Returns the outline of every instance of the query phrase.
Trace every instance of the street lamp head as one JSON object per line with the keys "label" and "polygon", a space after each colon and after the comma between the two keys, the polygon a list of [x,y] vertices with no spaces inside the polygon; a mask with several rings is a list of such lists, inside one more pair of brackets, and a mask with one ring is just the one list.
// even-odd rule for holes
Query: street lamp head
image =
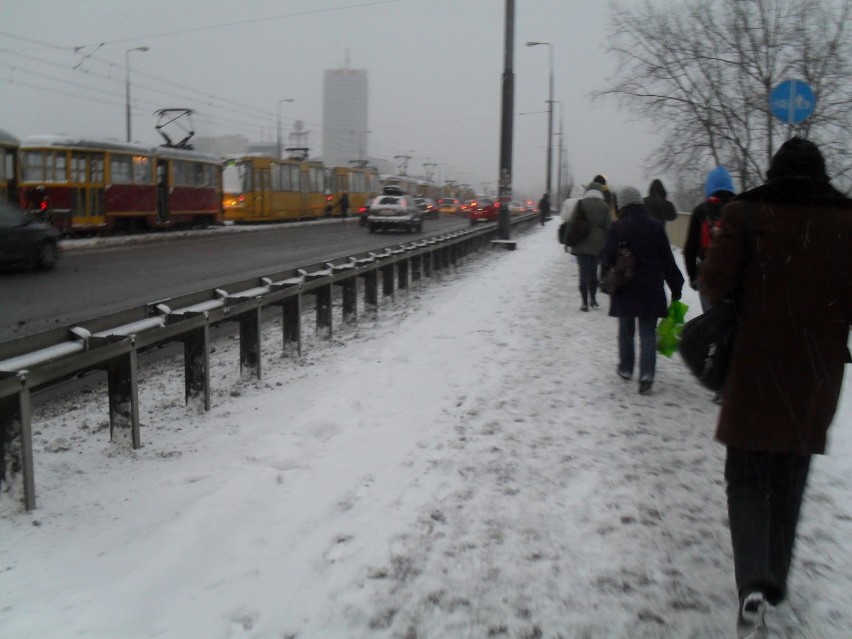
{"label": "street lamp head", "polygon": [[146,52],[150,50],[150,47],[146,46],[139,46],[141,47],[137,47],[129,49],[128,48],[128,53],[132,51],[137,51]]}
{"label": "street lamp head", "polygon": [[540,45],[550,45],[550,43],[544,42],[534,41],[530,41],[525,44],[529,47]]}

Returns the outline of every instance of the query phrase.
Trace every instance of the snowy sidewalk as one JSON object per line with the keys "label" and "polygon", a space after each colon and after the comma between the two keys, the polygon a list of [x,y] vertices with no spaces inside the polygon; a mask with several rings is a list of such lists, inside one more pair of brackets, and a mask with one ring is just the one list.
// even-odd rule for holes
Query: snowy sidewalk
{"label": "snowy sidewalk", "polygon": [[[4,639],[109,638],[227,639],[460,638],[731,638],[736,604],[722,478],[723,449],[713,441],[716,408],[677,358],[659,358],[654,394],[646,397],[616,376],[616,324],[605,309],[580,313],[576,263],[556,242],[553,224],[518,236],[519,250],[473,257],[454,274],[382,303],[378,317],[338,331],[333,342],[307,344],[302,362],[268,355],[280,344],[280,327],[265,328],[264,381],[240,381],[235,341],[217,346],[213,359],[214,409],[205,415],[183,408],[182,371],[163,369],[141,379],[142,450],[131,452],[109,445],[105,399],[84,399],[35,414],[38,510],[26,515],[5,495],[0,500],[0,626]],[[830,434],[830,456],[817,458],[805,504],[789,601],[769,618],[779,637],[822,639],[852,637],[851,386],[847,374],[843,405]],[[697,297],[687,289],[684,301],[697,310]]]}

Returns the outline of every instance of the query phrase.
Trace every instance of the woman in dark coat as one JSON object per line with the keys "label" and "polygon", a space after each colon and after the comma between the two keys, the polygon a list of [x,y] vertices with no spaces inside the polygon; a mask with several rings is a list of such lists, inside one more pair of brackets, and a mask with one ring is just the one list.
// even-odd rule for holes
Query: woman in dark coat
{"label": "woman in dark coat", "polygon": [[654,380],[656,359],[656,320],[667,315],[667,302],[663,283],[667,283],[673,300],[680,300],[684,279],[677,266],[662,224],[648,215],[639,192],[636,188],[628,186],[621,189],[618,196],[620,219],[611,226],[600,259],[602,266],[607,269],[614,263],[622,234],[636,259],[635,279],[612,294],[609,315],[619,318],[619,350],[620,360],[617,371],[623,379],[632,379],[634,364],[634,333],[638,322],[640,342],[639,389],[640,394],[649,394]]}
{"label": "woman in dark coat", "polygon": [[738,625],[743,635],[763,624],[763,610],[784,600],[799,511],[812,454],[825,453],[827,432],[834,416],[841,391],[852,311],[852,201],[830,186],[822,156],[815,144],[795,137],[783,144],[771,161],[767,184],[738,195],[723,211],[721,228],[699,270],[700,286],[712,304],[738,292],[739,323],[716,432],[717,439],[727,447],[725,473],[736,582],[740,598]]}

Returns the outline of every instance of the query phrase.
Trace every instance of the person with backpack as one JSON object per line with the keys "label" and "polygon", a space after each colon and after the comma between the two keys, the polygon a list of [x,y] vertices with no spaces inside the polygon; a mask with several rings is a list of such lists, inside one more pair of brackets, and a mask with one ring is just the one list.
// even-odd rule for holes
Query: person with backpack
{"label": "person with backpack", "polygon": [[643,204],[641,195],[635,187],[625,186],[618,192],[619,220],[611,225],[605,245],[600,254],[602,268],[611,268],[616,262],[620,244],[625,243],[635,259],[635,269],[631,280],[612,293],[609,314],[619,320],[618,344],[620,357],[616,373],[624,380],[632,379],[635,360],[634,334],[638,323],[640,344],[639,363],[639,394],[649,395],[654,382],[656,361],[656,331],[657,319],[667,316],[667,304],[664,283],[670,288],[672,300],[680,300],[684,279],[676,264],[669,241],[660,222],[650,217]]}
{"label": "person with backpack", "polygon": [[[852,200],[830,185],[823,156],[816,144],[795,136],[783,143],[771,160],[765,184],[738,195],[723,213],[721,231],[711,246],[699,276],[702,291],[713,304],[736,295],[738,321],[715,436],[727,449],[724,468],[735,581],[738,593],[737,637],[767,637],[764,615],[769,607],[784,602],[802,503],[812,456],[826,452],[828,429],[835,416],[843,385],[844,361],[849,362],[847,346],[852,319]],[[817,498],[811,506],[816,509],[828,506]],[[810,580],[819,576],[806,568]]]}
{"label": "person with backpack", "polygon": [[596,300],[598,285],[598,256],[604,245],[607,234],[612,223],[610,212],[598,184],[590,185],[581,199],[577,200],[571,213],[566,220],[566,236],[571,234],[581,217],[585,218],[585,224],[588,228],[588,234],[571,246],[571,251],[577,260],[579,271],[579,288],[582,300],[581,311],[587,312],[591,304],[592,309],[599,306]]}
{"label": "person with backpack", "polygon": [[699,289],[698,283],[699,267],[701,263],[706,257],[708,248],[719,228],[722,208],[734,198],[735,192],[732,178],[726,168],[719,166],[708,173],[705,184],[705,200],[694,208],[691,215],[687,236],[684,246],[683,253],[684,261],[691,288],[699,291],[699,297],[703,312],[709,308],[709,303]]}

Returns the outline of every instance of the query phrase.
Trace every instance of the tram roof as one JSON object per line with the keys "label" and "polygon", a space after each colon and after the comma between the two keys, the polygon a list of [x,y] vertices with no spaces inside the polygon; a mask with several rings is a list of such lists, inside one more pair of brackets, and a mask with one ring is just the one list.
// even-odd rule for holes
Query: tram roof
{"label": "tram roof", "polygon": [[4,130],[0,128],[0,143],[4,144],[8,146],[18,146],[19,141],[16,137]]}
{"label": "tram roof", "polygon": [[92,149],[117,150],[148,154],[152,153],[152,148],[141,144],[123,142],[116,140],[102,140],[90,138],[81,138],[58,134],[43,134],[39,135],[28,136],[21,141],[21,147],[68,147]]}

